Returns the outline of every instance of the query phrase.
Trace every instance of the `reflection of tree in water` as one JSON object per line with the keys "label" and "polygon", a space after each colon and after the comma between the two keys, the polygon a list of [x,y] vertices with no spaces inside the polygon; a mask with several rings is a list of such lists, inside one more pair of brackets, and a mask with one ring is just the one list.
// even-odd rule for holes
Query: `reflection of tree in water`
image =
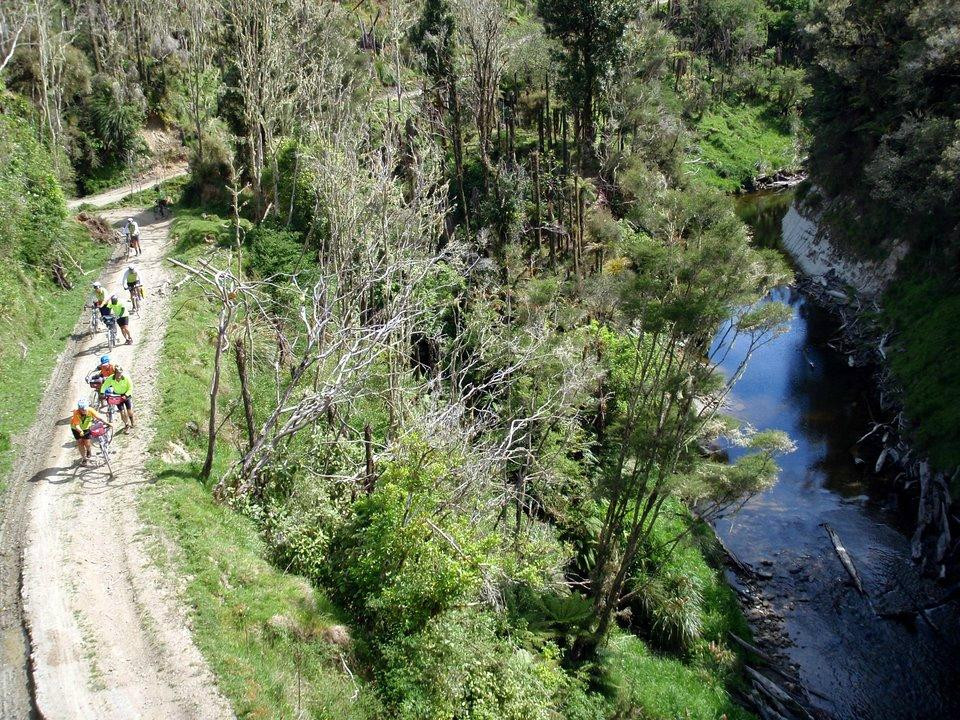
{"label": "reflection of tree in water", "polygon": [[812,304],[800,299],[798,306],[798,320],[792,332],[804,333],[797,346],[801,351],[788,354],[786,371],[790,380],[787,384],[787,399],[798,411],[798,424],[794,431],[794,438],[824,449],[810,467],[825,477],[825,487],[845,495],[863,494],[868,488],[866,469],[873,459],[868,456],[862,466],[854,463],[854,444],[870,427],[871,414],[868,372],[848,367],[842,355],[825,345],[838,331],[837,324],[829,314]]}
{"label": "reflection of tree in water", "polygon": [[751,227],[754,239],[754,244],[763,248],[775,248],[779,247],[782,231],[782,221],[792,202],[793,198],[793,192],[774,192],[772,193],[757,193],[741,197],[737,202],[737,210],[739,217]]}

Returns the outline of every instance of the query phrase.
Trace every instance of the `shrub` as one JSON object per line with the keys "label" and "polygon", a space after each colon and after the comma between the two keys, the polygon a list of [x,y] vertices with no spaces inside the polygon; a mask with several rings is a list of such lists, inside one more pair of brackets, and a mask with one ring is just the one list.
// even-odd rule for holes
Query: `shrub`
{"label": "shrub", "polygon": [[139,149],[139,132],[143,125],[145,115],[142,103],[125,91],[117,81],[99,74],[93,80],[89,107],[91,120],[102,150],[108,157],[122,159]]}
{"label": "shrub", "polygon": [[432,618],[420,632],[400,639],[383,649],[383,692],[396,717],[403,720],[433,720],[440,717],[461,720],[551,720],[558,718],[602,719],[602,700],[586,693],[580,680],[565,674],[558,664],[556,648],[548,645],[540,656],[521,648],[505,634],[500,618],[490,613],[467,610],[453,610]]}
{"label": "shrub", "polygon": [[0,206],[4,220],[0,225],[0,251],[7,257],[33,265],[39,265],[46,259],[52,245],[59,238],[66,216],[65,201],[52,167],[53,163],[49,153],[37,140],[29,122],[29,111],[25,103],[7,93],[0,96]]}
{"label": "shrub", "polygon": [[675,650],[689,650],[700,637],[702,625],[701,606],[703,598],[697,579],[692,576],[670,571],[657,575],[640,576],[633,581],[639,591],[636,601],[631,604],[635,622],[643,629],[643,633],[657,648]]}
{"label": "shrub", "polygon": [[191,149],[189,159],[190,180],[184,189],[184,201],[202,206],[226,207],[231,199],[225,187],[233,181],[231,165],[233,151],[223,129],[204,133],[203,142],[203,156],[201,157],[196,147]]}
{"label": "shrub", "polygon": [[247,236],[251,251],[246,257],[248,271],[261,278],[293,273],[303,253],[302,240],[297,233],[260,226],[251,230]]}
{"label": "shrub", "polygon": [[419,630],[435,615],[460,604],[476,599],[481,583],[481,564],[484,554],[483,542],[472,538],[467,522],[454,518],[438,519],[446,539],[434,531],[433,511],[426,510],[431,501],[425,487],[409,492],[410,480],[418,481],[408,469],[395,467],[381,476],[379,488],[373,494],[358,501],[355,506],[355,516],[333,539],[325,572],[326,583],[341,604],[347,607],[358,620],[369,628],[376,640],[385,641]]}

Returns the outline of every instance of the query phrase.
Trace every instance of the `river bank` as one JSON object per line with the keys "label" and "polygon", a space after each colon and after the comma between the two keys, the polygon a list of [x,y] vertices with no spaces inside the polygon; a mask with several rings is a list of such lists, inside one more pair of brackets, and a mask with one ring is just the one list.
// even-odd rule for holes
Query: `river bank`
{"label": "river bank", "polygon": [[[835,344],[841,324],[835,314],[800,287],[782,287],[769,299],[786,303],[794,311],[790,330],[757,352],[732,397],[731,412],[752,425],[788,431],[798,450],[782,460],[783,471],[777,486],[749,501],[738,515],[717,521],[716,530],[724,542],[751,572],[752,578],[730,573],[731,584],[739,591],[762,648],[788,662],[808,689],[815,709],[837,719],[868,717],[903,718],[945,717],[960,712],[956,612],[949,603],[920,616],[915,608],[937,603],[944,590],[919,574],[896,494],[890,492],[898,477],[891,463],[876,471],[876,458],[866,451],[861,438],[872,431],[881,412],[871,369],[855,366]],[[791,197],[766,194],[741,200],[741,215],[753,225],[756,241],[768,247],[783,247]],[[858,592],[822,524],[835,529],[860,577],[865,594]]]}

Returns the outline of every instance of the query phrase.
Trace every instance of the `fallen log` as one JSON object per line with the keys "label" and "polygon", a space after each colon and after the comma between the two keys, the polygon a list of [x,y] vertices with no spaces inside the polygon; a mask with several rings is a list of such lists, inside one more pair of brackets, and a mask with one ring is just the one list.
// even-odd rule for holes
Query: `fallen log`
{"label": "fallen log", "polygon": [[744,666],[745,670],[758,689],[773,702],[776,709],[783,715],[792,715],[794,709],[798,711],[808,720],[813,720],[812,716],[802,704],[787,691],[768,678],[749,666]]}
{"label": "fallen log", "polygon": [[829,701],[829,698],[814,690],[807,688],[798,677],[781,669],[773,658],[758,647],[740,637],[731,631],[727,631],[729,635],[734,642],[746,651],[757,657],[773,672],[781,677],[785,680],[799,687],[807,695],[815,695],[821,699]]}
{"label": "fallen log", "polygon": [[851,578],[859,594],[866,598],[873,612],[875,613],[872,602],[864,587],[862,580],[847,550],[835,530],[826,523],[821,523],[832,543],[836,553],[846,571]]}

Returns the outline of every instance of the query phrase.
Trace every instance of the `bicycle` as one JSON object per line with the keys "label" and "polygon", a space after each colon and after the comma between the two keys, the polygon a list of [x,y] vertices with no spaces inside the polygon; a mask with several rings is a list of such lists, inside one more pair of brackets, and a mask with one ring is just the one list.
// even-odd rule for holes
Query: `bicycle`
{"label": "bicycle", "polygon": [[172,201],[167,197],[161,197],[156,202],[153,208],[152,208],[155,219],[161,219],[172,214],[170,208]]}
{"label": "bicycle", "polygon": [[99,451],[106,466],[110,477],[113,478],[114,474],[110,460],[109,446],[112,440],[113,434],[112,428],[99,421],[95,421],[90,429],[90,439],[96,441]]}
{"label": "bicycle", "polygon": [[89,402],[91,407],[99,408],[101,405],[101,389],[104,381],[98,371],[87,376],[85,379],[86,384],[91,388],[91,396]]}
{"label": "bicycle", "polygon": [[118,344],[117,333],[117,319],[111,315],[103,317],[103,320],[106,326],[106,331],[109,349],[112,350]]}
{"label": "bicycle", "polygon": [[101,314],[98,307],[94,305],[85,306],[92,311],[89,325],[91,334],[94,335],[99,331],[100,327]]}
{"label": "bicycle", "polygon": [[128,291],[130,296],[131,306],[132,310],[139,316],[140,303],[144,296],[142,285],[138,282],[133,286],[128,286]]}
{"label": "bicycle", "polygon": [[114,416],[120,412],[119,408],[125,401],[125,396],[113,394],[111,390],[105,397],[107,404],[107,409],[108,421],[112,426],[114,422]]}

